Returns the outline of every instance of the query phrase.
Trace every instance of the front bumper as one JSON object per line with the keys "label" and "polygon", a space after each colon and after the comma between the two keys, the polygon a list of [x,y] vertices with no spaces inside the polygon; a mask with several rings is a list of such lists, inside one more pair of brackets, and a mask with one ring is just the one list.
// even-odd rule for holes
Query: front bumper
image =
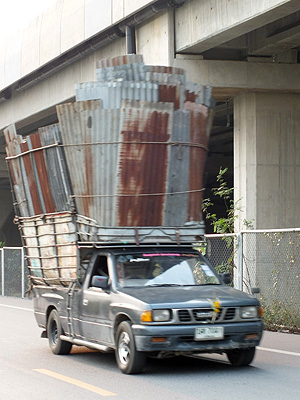
{"label": "front bumper", "polygon": [[[262,336],[263,328],[263,324],[261,321],[247,322],[220,325],[224,327],[224,338],[216,340],[203,340],[199,341],[194,339],[195,328],[200,325],[177,325],[159,326],[133,325],[132,327],[135,338],[136,347],[138,351],[147,352],[162,352],[185,353],[221,353],[231,349],[247,348],[259,345]],[[166,338],[165,342],[153,342],[151,338]],[[219,325],[204,325],[214,327]],[[256,336],[254,339],[252,336]]]}

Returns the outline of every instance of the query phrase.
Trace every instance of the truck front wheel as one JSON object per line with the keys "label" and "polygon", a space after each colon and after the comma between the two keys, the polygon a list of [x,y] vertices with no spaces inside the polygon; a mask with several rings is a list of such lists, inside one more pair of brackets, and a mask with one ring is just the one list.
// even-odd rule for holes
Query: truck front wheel
{"label": "truck front wheel", "polygon": [[142,372],[144,366],[146,362],[146,357],[144,353],[136,350],[135,342],[130,323],[127,321],[122,321],[118,327],[116,335],[116,349],[115,353],[118,366],[121,371],[126,374],[133,374]]}
{"label": "truck front wheel", "polygon": [[254,357],[255,353],[255,347],[250,347],[252,348],[241,349],[237,349],[228,351],[227,354],[228,359],[232,365],[237,367],[249,365],[252,361]]}
{"label": "truck front wheel", "polygon": [[63,334],[63,330],[61,324],[58,312],[54,309],[53,309],[50,314],[48,319],[47,326],[47,334],[49,342],[50,347],[53,353],[57,355],[65,355],[70,353],[72,347],[72,343],[68,342],[61,340],[60,336]]}

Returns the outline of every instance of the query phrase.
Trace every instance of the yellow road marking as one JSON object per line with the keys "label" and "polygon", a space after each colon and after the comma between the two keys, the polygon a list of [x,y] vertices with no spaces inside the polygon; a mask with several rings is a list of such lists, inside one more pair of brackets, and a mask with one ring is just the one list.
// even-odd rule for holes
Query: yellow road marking
{"label": "yellow road marking", "polygon": [[69,377],[64,375],[62,375],[46,369],[34,369],[34,371],[44,374],[59,380],[69,383],[87,390],[103,396],[115,396],[116,394],[105,390],[100,388],[86,383]]}

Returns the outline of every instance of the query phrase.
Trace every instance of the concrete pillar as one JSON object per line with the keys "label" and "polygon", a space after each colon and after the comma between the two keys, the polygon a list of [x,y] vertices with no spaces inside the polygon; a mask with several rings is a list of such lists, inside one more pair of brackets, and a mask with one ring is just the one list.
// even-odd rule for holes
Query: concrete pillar
{"label": "concrete pillar", "polygon": [[21,243],[20,233],[19,232],[16,225],[13,222],[14,214],[13,207],[13,203],[12,196],[10,190],[0,190],[1,205],[0,210],[0,242],[4,243],[6,247],[7,246],[19,246]]}
{"label": "concrete pillar", "polygon": [[136,27],[137,45],[137,53],[142,54],[145,64],[154,65],[165,65],[170,66],[174,60],[174,15],[172,10],[169,9],[164,12],[154,17],[146,23],[140,25]]}
{"label": "concrete pillar", "polygon": [[236,221],[235,230],[239,231],[246,228],[242,220],[253,220],[252,224],[255,229],[290,228],[300,227],[300,95],[284,93],[248,93],[237,96],[234,100],[234,182],[235,192],[234,197],[241,209],[239,217]]}

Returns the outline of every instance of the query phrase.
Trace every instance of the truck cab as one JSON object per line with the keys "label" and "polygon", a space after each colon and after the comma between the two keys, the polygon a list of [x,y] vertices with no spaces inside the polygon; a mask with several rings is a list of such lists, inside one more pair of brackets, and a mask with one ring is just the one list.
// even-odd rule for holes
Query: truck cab
{"label": "truck cab", "polygon": [[252,296],[226,285],[228,276],[220,276],[200,252],[191,246],[161,246],[149,247],[130,246],[95,249],[88,255],[89,261],[83,275],[66,288],[34,287],[35,313],[39,326],[45,328],[52,351],[56,354],[67,354],[73,345],[82,345],[104,351],[115,351],[117,364],[121,371],[128,374],[141,372],[146,362],[147,356],[166,357],[177,355],[190,355],[202,353],[226,353],[230,362],[236,366],[248,365],[253,359],[256,347],[261,339],[263,328],[261,307],[258,300]]}

